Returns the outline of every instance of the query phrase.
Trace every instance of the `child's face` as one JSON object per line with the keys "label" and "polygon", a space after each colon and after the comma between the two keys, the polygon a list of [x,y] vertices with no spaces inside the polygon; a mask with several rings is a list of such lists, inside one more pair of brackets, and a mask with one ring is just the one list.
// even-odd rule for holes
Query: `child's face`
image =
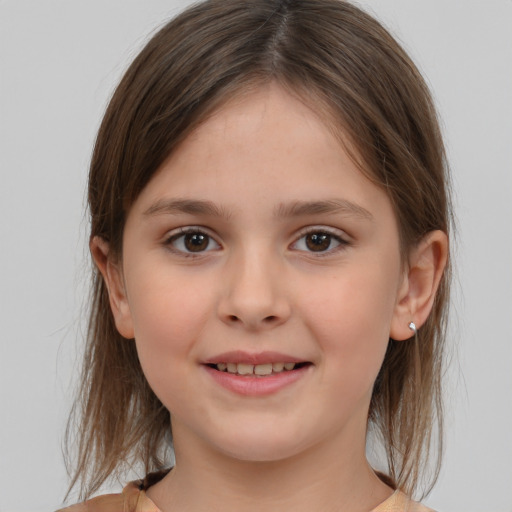
{"label": "child's face", "polygon": [[[123,335],[135,338],[142,367],[152,388],[171,413],[177,453],[194,443],[243,460],[277,460],[292,456],[325,441],[352,448],[364,448],[367,413],[373,385],[383,359],[403,287],[397,224],[388,196],[361,174],[331,132],[308,107],[276,86],[270,86],[226,105],[185,140],[143,190],[128,215],[124,236],[122,268],[124,287],[119,293],[118,327]],[[226,362],[234,372],[252,371],[247,365],[257,363],[256,372],[266,374],[274,363],[271,376],[247,376],[222,371]],[[298,363],[297,369],[280,371],[283,363]]]}

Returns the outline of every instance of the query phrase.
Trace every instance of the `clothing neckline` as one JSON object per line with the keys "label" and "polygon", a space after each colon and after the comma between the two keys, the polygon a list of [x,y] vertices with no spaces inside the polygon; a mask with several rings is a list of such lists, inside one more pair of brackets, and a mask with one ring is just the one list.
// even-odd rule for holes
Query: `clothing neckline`
{"label": "clothing neckline", "polygon": [[[168,469],[148,474],[144,479],[129,484],[123,489],[123,493],[128,492],[132,492],[136,488],[140,493],[140,498],[141,511],[148,512],[162,512],[151,499],[147,495],[146,491],[153,485],[157,483],[162,479],[170,472],[172,468]],[[398,510],[396,507],[400,505],[407,505],[414,503],[403,493],[397,489],[386,499],[370,511],[368,512],[384,512]],[[426,511],[429,509],[423,509]]]}

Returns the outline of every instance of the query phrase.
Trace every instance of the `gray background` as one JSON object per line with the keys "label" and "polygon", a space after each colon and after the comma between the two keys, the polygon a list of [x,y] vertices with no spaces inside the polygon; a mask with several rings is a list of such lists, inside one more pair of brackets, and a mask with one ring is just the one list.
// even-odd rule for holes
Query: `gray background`
{"label": "gray background", "polygon": [[[83,324],[81,311],[88,266],[85,245],[84,186],[93,140],[107,99],[128,62],[134,57],[150,32],[188,3],[177,0],[0,0],[0,327],[0,512],[55,510],[62,500],[67,480],[62,460],[61,442],[77,369],[76,356]],[[454,361],[448,376],[447,398],[448,406],[446,459],[440,481],[426,503],[440,511],[489,512],[512,511],[512,276],[512,98],[512,0],[366,0],[360,3],[375,13],[405,45],[431,84],[442,116],[449,154],[454,173],[455,200],[459,231],[456,250],[457,280],[453,301],[455,317],[452,323]]]}

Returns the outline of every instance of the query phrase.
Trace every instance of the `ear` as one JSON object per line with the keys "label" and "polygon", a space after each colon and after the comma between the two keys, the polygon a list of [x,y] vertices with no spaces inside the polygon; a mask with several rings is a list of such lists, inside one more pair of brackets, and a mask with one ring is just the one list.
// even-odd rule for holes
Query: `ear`
{"label": "ear", "polygon": [[445,232],[438,230],[428,233],[410,253],[408,264],[404,272],[403,279],[398,292],[397,301],[391,325],[390,337],[395,340],[405,340],[413,337],[413,332],[409,327],[410,322],[414,322],[417,328],[424,324],[430,314],[441,278],[447,263],[448,251],[448,239]]}
{"label": "ear", "polygon": [[99,237],[93,237],[90,242],[90,248],[92,256],[101,274],[108,289],[110,305],[118,332],[124,337],[130,339],[134,338],[133,324],[125,287],[123,275],[119,263],[113,259],[108,242]]}

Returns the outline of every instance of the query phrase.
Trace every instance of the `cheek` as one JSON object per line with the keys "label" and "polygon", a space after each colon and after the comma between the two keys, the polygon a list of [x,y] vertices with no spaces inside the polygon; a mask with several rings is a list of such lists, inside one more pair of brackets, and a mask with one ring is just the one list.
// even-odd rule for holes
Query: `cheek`
{"label": "cheek", "polygon": [[194,343],[200,335],[209,316],[211,299],[201,288],[196,287],[174,275],[167,276],[161,272],[155,273],[147,272],[135,273],[127,278],[127,283],[136,283],[132,288],[128,288],[130,309],[132,317],[138,354],[144,372],[151,386],[158,394],[158,390],[169,386],[169,377],[179,375],[187,371],[187,364],[194,359],[189,357],[194,348]]}
{"label": "cheek", "polygon": [[352,268],[350,273],[339,276],[326,282],[322,294],[318,288],[308,298],[308,305],[303,314],[310,331],[314,332],[322,351],[327,367],[332,371],[338,373],[340,379],[350,388],[362,390],[371,388],[381,366],[389,340],[389,333],[396,300],[397,272],[383,272],[381,265],[363,265],[360,270]]}

